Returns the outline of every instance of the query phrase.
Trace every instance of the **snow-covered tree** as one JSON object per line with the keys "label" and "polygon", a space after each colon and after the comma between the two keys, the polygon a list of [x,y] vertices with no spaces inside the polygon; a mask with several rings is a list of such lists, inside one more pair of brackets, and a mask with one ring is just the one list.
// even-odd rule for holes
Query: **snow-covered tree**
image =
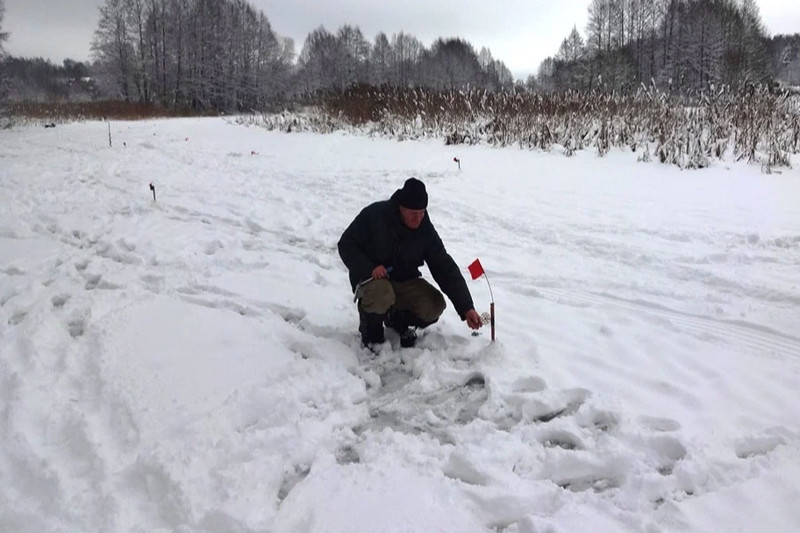
{"label": "snow-covered tree", "polygon": [[554,80],[555,68],[556,61],[551,57],[547,57],[540,65],[536,77],[536,85],[537,89],[548,91],[556,88]]}
{"label": "snow-covered tree", "polygon": [[480,72],[477,80],[475,86],[481,88],[494,91],[505,88],[509,89],[513,86],[514,82],[513,76],[508,68],[502,61],[498,60],[493,57],[490,48],[482,47],[477,57],[480,68]]}
{"label": "snow-covered tree", "polygon": [[405,33],[401,32],[392,36],[392,48],[394,53],[395,65],[395,71],[394,76],[395,82],[398,87],[407,87],[413,84],[416,77],[415,68],[424,49],[422,43],[415,37]]}
{"label": "snow-covered tree", "polygon": [[421,75],[426,86],[438,89],[463,89],[469,86],[476,87],[480,76],[481,68],[477,56],[472,46],[467,42],[461,39],[437,39],[432,45],[430,50],[425,53],[420,63]]}
{"label": "snow-covered tree", "polygon": [[509,89],[513,87],[515,83],[513,75],[509,68],[501,61],[496,59],[490,67],[492,74],[496,76],[500,88]]}
{"label": "snow-covered tree", "polygon": [[745,52],[744,71],[745,78],[753,82],[760,82],[768,76],[768,65],[765,41],[766,31],[761,18],[758,6],[754,0],[742,0],[741,7],[744,31],[741,37]]}
{"label": "snow-covered tree", "polygon": [[111,80],[117,91],[117,95],[126,101],[130,101],[134,96],[132,87],[133,83],[134,63],[135,52],[131,40],[124,0],[108,0],[99,8],[100,16],[97,28],[95,32],[92,44],[92,51],[100,67],[100,72]]}
{"label": "snow-covered tree", "polygon": [[345,87],[360,83],[369,83],[369,62],[371,50],[371,46],[357,26],[344,25],[337,31],[337,39],[338,43],[337,50],[339,54],[338,61],[338,73],[341,78],[338,85]]}
{"label": "snow-covered tree", "polygon": [[8,33],[2,31],[3,27],[3,22],[5,14],[5,4],[4,0],[0,0],[0,54],[5,54],[3,45],[4,41],[8,38]]}
{"label": "snow-covered tree", "polygon": [[311,93],[323,88],[328,88],[332,86],[336,75],[335,68],[335,62],[337,42],[335,37],[322,26],[320,26],[308,34],[299,58],[300,76],[304,91]]}
{"label": "snow-covered tree", "polygon": [[793,35],[778,35],[773,37],[770,42],[770,48],[772,52],[772,68],[776,74],[776,78],[779,79],[789,86],[796,86],[800,84],[800,32]]}
{"label": "snow-covered tree", "polygon": [[252,7],[247,0],[105,0],[100,9],[100,18],[93,42],[93,53],[103,75],[112,81],[116,91],[122,98],[179,107],[234,109],[262,108],[268,100],[286,91],[294,53],[293,42],[275,35],[266,16]]}
{"label": "snow-covered tree", "polygon": [[582,58],[584,54],[584,43],[583,39],[575,26],[574,26],[568,37],[563,40],[556,55],[556,59],[569,62],[576,61]]}
{"label": "snow-covered tree", "polygon": [[576,29],[562,43],[555,56],[553,82],[556,88],[573,88],[587,85],[575,83],[576,79],[588,81],[591,88],[600,80],[604,89],[630,89],[655,82],[662,86],[680,90],[704,89],[713,84],[760,83],[769,79],[771,69],[765,32],[754,0],[592,0],[588,8],[588,20],[583,58],[577,60],[572,52]]}
{"label": "snow-covered tree", "polygon": [[8,81],[6,73],[5,63],[6,55],[3,44],[8,37],[8,33],[2,31],[5,12],[5,7],[4,0],[0,0],[0,121],[4,121],[3,116],[6,115],[6,102],[8,95]]}
{"label": "snow-covered tree", "polygon": [[383,31],[376,35],[371,51],[370,63],[371,67],[371,83],[376,86],[384,84],[389,84],[393,82],[391,76],[395,63],[393,51],[387,36]]}

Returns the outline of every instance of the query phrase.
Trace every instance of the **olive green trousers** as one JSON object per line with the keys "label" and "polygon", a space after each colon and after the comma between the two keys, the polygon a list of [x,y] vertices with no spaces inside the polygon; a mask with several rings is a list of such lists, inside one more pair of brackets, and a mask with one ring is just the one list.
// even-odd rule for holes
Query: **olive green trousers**
{"label": "olive green trousers", "polygon": [[386,279],[380,279],[367,283],[362,289],[361,294],[360,307],[364,312],[382,315],[393,309],[411,312],[420,321],[426,323],[436,322],[446,307],[446,302],[441,292],[421,277],[416,279],[402,282],[397,282]]}

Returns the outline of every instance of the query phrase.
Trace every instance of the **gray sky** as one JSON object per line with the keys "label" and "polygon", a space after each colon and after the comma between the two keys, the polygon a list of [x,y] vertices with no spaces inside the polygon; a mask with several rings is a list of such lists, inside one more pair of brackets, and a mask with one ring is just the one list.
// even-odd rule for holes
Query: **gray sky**
{"label": "gray sky", "polygon": [[[555,54],[562,39],[567,36],[574,24],[583,35],[587,19],[588,0],[250,0],[252,5],[263,10],[277,33],[295,39],[295,52],[300,53],[306,35],[321,24],[333,32],[345,23],[358,26],[370,41],[380,30],[390,36],[402,30],[417,37],[428,47],[436,37],[461,37],[467,40],[478,50],[484,46],[490,48],[494,57],[505,62],[517,79],[535,72],[544,58]],[[98,7],[104,0],[5,0],[7,12],[2,30],[11,33],[6,48],[9,54],[27,57],[44,57],[58,63],[68,58],[84,61],[90,59],[90,44],[98,19]],[[800,0],[758,0],[762,18],[770,34],[800,33]]]}

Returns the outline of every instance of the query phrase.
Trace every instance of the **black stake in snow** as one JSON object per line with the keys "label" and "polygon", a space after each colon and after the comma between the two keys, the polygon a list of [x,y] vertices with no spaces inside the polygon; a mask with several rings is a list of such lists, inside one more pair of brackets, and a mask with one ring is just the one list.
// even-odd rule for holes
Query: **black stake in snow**
{"label": "black stake in snow", "polygon": [[155,187],[153,183],[151,183],[150,182],[149,187],[152,192],[153,196],[153,201],[156,202],[156,192]]}
{"label": "black stake in snow", "polygon": [[110,123],[109,121],[108,126],[109,145],[109,147],[112,147],[112,139]]}
{"label": "black stake in snow", "polygon": [[458,168],[459,170],[461,169],[460,160],[459,158],[455,157],[452,160],[458,164]]}

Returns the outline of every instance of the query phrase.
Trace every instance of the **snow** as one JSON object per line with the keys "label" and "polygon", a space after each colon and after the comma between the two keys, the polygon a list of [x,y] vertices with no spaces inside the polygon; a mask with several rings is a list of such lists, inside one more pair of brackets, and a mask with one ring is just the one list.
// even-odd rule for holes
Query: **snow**
{"label": "snow", "polygon": [[[557,532],[590,531],[800,531],[800,203],[798,171],[764,175],[755,167],[731,162],[700,171],[636,162],[635,154],[613,151],[604,158],[474,146],[444,147],[440,141],[399,142],[344,134],[280,134],[210,118],[112,123],[113,149],[104,122],[0,131],[0,531],[362,531]],[[472,335],[451,308],[407,350],[392,332],[375,361],[359,348],[357,315],[335,242],[362,206],[387,197],[412,174],[426,182],[431,200],[429,212],[451,254],[464,268],[478,256],[491,279],[497,310],[497,341]],[[479,311],[489,311],[489,291],[483,279],[468,282]]]}

